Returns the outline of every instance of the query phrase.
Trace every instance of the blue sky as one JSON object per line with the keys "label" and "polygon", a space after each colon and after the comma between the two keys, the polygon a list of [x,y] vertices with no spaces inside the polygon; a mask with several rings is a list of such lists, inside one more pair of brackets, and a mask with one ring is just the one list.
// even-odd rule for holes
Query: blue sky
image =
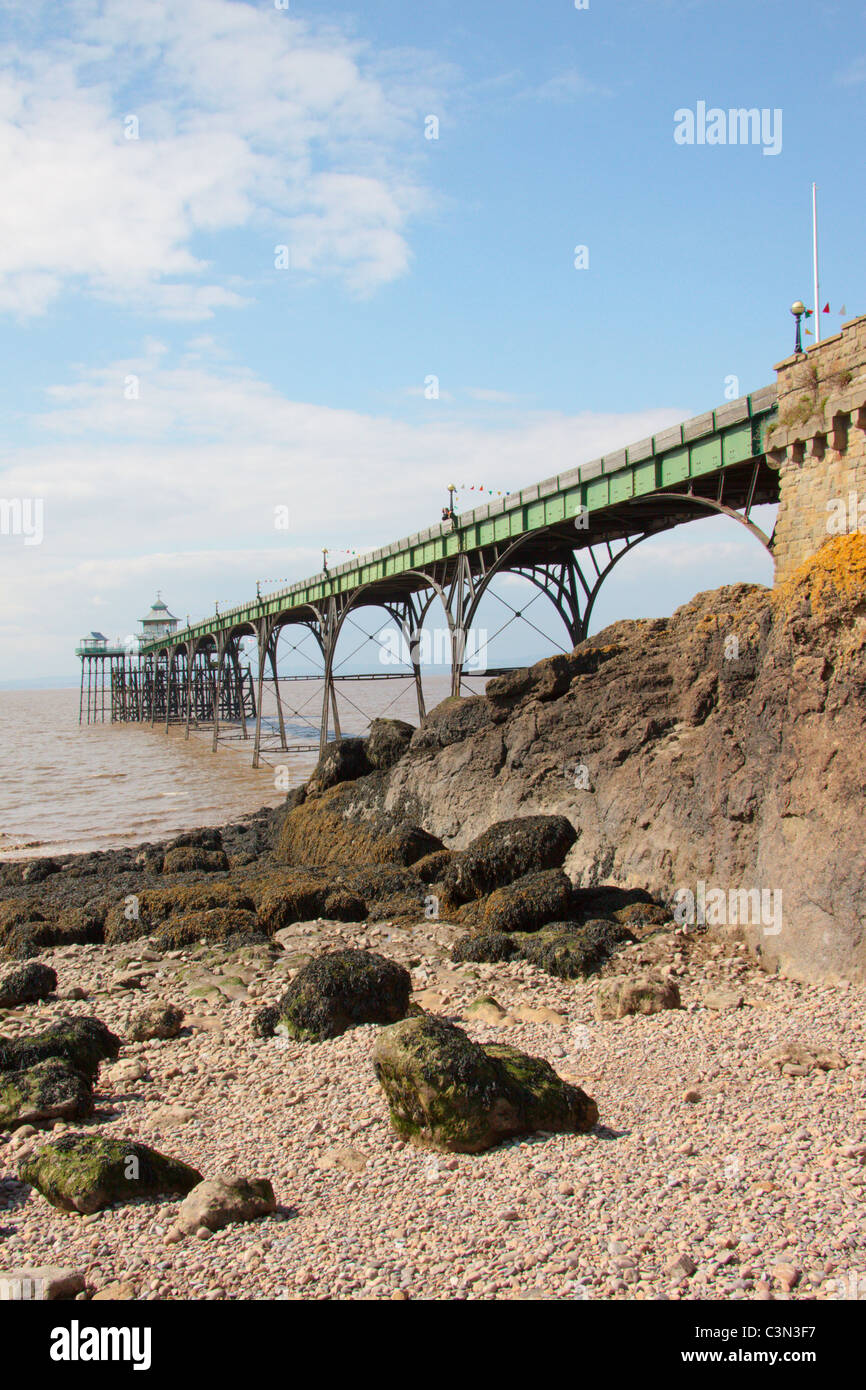
{"label": "blue sky", "polygon": [[[3,350],[0,495],[44,498],[45,534],[40,546],[0,535],[0,678],[76,675],[72,649],[81,631],[129,632],[159,586],[177,613],[198,615],[253,594],[256,579],[298,578],[319,568],[320,552],[371,548],[437,519],[448,481],[512,489],[722,402],[730,375],[744,392],[766,384],[792,343],[791,300],[811,301],[810,181],[819,182],[824,332],[864,310],[862,144],[866,98],[866,26],[860,5],[790,3],[642,3],[466,0],[427,6],[372,0],[362,8],[292,0],[286,11],[269,0],[83,0],[63,5],[0,2],[0,178],[0,340]],[[653,541],[626,560],[599,604],[598,621],[668,612],[701,587],[771,576],[766,554],[732,522],[707,521]],[[673,139],[675,110],[706,105],[782,110],[782,150],[767,156],[759,145],[678,145]],[[511,630],[493,665],[545,654],[540,635]],[[289,505],[290,530],[274,531],[274,507]],[[588,246],[589,268],[574,269],[575,245]],[[424,396],[427,377],[439,378],[439,399]],[[288,246],[289,268],[276,268],[277,247]],[[434,115],[439,139],[424,138]]]}

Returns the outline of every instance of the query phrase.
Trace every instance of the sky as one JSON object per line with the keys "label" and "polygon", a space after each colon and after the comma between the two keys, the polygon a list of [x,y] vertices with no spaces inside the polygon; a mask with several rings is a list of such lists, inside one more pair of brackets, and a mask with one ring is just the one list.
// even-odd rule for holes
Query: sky
{"label": "sky", "polygon": [[[811,302],[811,181],[818,183],[824,335],[864,310],[862,136],[866,114],[866,25],[862,4],[786,0],[533,0],[448,0],[422,5],[390,0],[340,5],[301,0],[0,0],[0,499],[42,504],[42,536],[0,533],[0,681],[77,678],[76,640],[91,629],[125,637],[160,590],[175,614],[194,619],[320,569],[323,546],[335,563],[438,521],[449,482],[465,485],[457,507],[472,507],[478,486],[502,492],[536,481],[774,381],[773,365],[793,348],[792,300]],[[624,617],[663,616],[699,590],[737,581],[772,582],[768,553],[737,523],[712,518],[638,546],[614,572],[597,605],[594,627]],[[683,143],[684,115],[704,109],[759,108],[768,124],[758,143]],[[543,599],[532,609],[539,632],[517,621],[489,649],[491,665],[536,659],[565,644],[563,630]],[[493,632],[508,610],[494,599],[478,618]],[[514,580],[500,592],[519,608]]]}

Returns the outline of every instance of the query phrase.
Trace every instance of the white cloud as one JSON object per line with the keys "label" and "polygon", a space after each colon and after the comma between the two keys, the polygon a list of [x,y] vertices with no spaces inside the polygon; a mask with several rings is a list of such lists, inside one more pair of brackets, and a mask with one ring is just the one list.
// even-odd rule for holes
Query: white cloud
{"label": "white cloud", "polygon": [[29,2],[10,6],[25,35],[0,48],[5,77],[0,96],[0,308],[25,316],[42,313],[67,286],[177,319],[200,319],[245,302],[245,285],[224,281],[196,248],[201,235],[254,226],[262,232],[263,274],[273,272],[271,244],[290,244],[295,270],[340,279],[353,293],[364,294],[405,273],[409,260],[406,226],[426,202],[411,173],[409,151],[418,146],[419,111],[412,108],[406,63],[380,80],[372,53],[331,26],[321,32],[281,11],[227,0],[83,0],[60,11],[55,4],[36,6],[46,28],[35,42],[23,18]]}
{"label": "white cloud", "polygon": [[[528,484],[683,419],[685,409],[663,409],[619,415],[509,411],[507,425],[436,414],[435,402],[417,423],[288,400],[266,382],[211,355],[194,361],[189,351],[172,360],[159,341],[149,340],[138,357],[82,372],[77,381],[50,389],[48,410],[33,423],[37,442],[8,456],[3,482],[3,496],[44,498],[44,542],[27,548],[20,537],[0,537],[0,625],[31,627],[38,636],[32,645],[3,642],[6,659],[39,661],[48,674],[64,669],[78,635],[92,626],[126,632],[159,585],[181,616],[211,612],[215,598],[230,604],[253,595],[257,578],[298,579],[320,570],[321,548],[369,550],[438,519],[452,472],[502,491]],[[140,377],[140,399],[125,399],[124,383],[131,374]],[[289,530],[275,529],[275,507],[289,508]],[[91,604],[94,594],[109,600],[97,619]],[[194,353],[210,346],[194,338],[188,346]]]}
{"label": "white cloud", "polygon": [[570,68],[553,76],[532,90],[532,95],[539,100],[553,102],[557,104],[566,104],[587,96],[608,96],[612,94],[610,89],[589,79],[576,68]]}

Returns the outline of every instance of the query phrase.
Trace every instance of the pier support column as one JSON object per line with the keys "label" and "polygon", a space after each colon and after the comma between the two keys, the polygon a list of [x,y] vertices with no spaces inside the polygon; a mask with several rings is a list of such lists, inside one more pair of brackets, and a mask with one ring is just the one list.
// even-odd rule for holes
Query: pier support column
{"label": "pier support column", "polygon": [[277,654],[278,633],[274,630],[269,641],[268,654],[273,675],[275,696],[276,700],[281,750],[285,751],[287,747],[286,731],[279,685]]}
{"label": "pier support column", "polygon": [[[322,713],[320,736],[319,757],[323,756],[328,742],[329,722],[329,704],[333,705],[336,714],[336,703],[333,685],[333,662],[338,631],[337,613],[335,600],[332,596],[328,601],[320,636],[325,662]],[[339,725],[335,717],[335,729],[339,738]]]}
{"label": "pier support column", "polygon": [[224,638],[220,637],[217,643],[217,665],[215,674],[213,678],[213,697],[214,701],[213,714],[212,752],[217,750],[219,733],[220,707],[222,693],[223,673],[223,667],[225,656]]}
{"label": "pier support column", "polygon": [[258,659],[256,713],[252,767],[255,769],[259,767],[260,757],[262,710],[265,666],[270,646],[270,625],[268,619],[261,619],[258,624],[257,643]]}

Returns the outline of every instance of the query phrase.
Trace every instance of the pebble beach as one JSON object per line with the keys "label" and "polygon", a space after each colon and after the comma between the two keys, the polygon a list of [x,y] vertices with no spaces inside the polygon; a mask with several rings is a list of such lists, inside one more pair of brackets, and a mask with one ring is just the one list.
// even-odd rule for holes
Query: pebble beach
{"label": "pebble beach", "polygon": [[[210,944],[163,954],[135,944],[59,946],[40,955],[58,974],[57,996],[0,1014],[0,1033],[13,1038],[67,1015],[97,1016],[122,1038],[136,1009],[158,1000],[184,1009],[184,1026],[174,1039],[124,1043],[118,1058],[101,1069],[88,1131],[115,1138],[133,1137],[194,1166],[206,1179],[225,1173],[270,1181],[277,1210],[257,1221],[181,1236],[176,1227],[179,1200],[136,1201],[82,1216],[57,1210],[16,1177],[18,1161],[54,1135],[83,1129],[59,1120],[47,1133],[26,1126],[0,1136],[0,1246],[5,1267],[61,1265],[84,1275],[86,1297],[156,1300],[356,1299],[811,1300],[866,1296],[866,1240],[861,1217],[866,1177],[866,1030],[861,993],[855,986],[802,984],[762,972],[739,945],[660,927],[626,948],[592,980],[558,980],[525,962],[453,965],[449,953],[461,930],[448,924],[300,922],[281,935],[280,948],[256,946],[222,958]],[[346,946],[371,948],[410,968],[414,1003],[457,1024],[479,1043],[504,1042],[545,1060],[596,1100],[600,1122],[587,1134],[532,1134],[475,1154],[426,1151],[397,1137],[370,1060],[377,1027],[364,1025],[314,1045],[253,1035],[252,1017],[284,991],[304,954]],[[599,1022],[594,1003],[601,979],[647,968],[678,983],[683,1007]]]}

